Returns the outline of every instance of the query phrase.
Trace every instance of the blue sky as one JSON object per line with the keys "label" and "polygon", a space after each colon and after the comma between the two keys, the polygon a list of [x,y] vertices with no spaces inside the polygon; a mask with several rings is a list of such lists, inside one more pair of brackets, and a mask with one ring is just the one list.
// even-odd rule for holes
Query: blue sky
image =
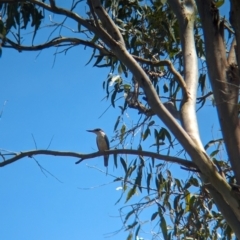
{"label": "blue sky", "polygon": [[[54,64],[54,49],[50,49],[40,52],[24,52],[20,53],[14,50],[4,49],[1,59],[0,108],[6,103],[0,122],[0,149],[16,152],[36,149],[35,141],[38,149],[46,149],[51,141],[50,149],[72,151],[87,153],[96,151],[95,135],[89,133],[85,130],[100,127],[106,131],[110,138],[114,135],[113,130],[116,119],[120,112],[118,108],[111,108],[100,118],[102,114],[110,104],[104,98],[105,92],[102,88],[102,82],[110,71],[106,69],[93,68],[91,63],[85,66],[92,52],[81,47],[77,47],[65,54],[58,54]],[[98,169],[104,170],[103,161],[101,157],[86,161],[78,165],[74,164],[77,159],[42,156],[38,156],[34,158],[48,171],[56,177],[54,177],[45,171],[46,177],[42,172],[33,158],[26,158],[0,169],[0,220],[1,226],[0,239],[9,240],[44,239],[73,240],[82,238],[87,239],[103,239],[121,228],[122,224],[118,210],[124,202],[114,205],[120,196],[120,191],[115,190],[121,184],[112,182],[113,178],[102,173]],[[216,138],[220,135],[216,118],[212,113],[215,111],[208,102],[206,109],[199,112],[200,130],[204,130],[202,137],[205,145],[212,137]],[[109,165],[109,173],[118,176],[123,172],[121,168],[114,170],[112,158]],[[126,232],[120,232],[109,239],[122,239],[127,237]],[[126,123],[130,124],[134,119],[136,114],[131,109]],[[142,196],[134,196],[134,201],[139,201]]]}
{"label": "blue sky", "polygon": [[[100,120],[99,117],[109,104],[100,100],[105,96],[102,90],[102,82],[106,77],[106,70],[93,71],[92,66],[84,67],[90,53],[81,49],[75,49],[66,56],[60,55],[52,69],[53,51],[45,51],[36,59],[37,53],[21,53],[11,50],[4,50],[1,67],[2,75],[0,100],[2,104],[7,100],[0,124],[1,137],[0,142],[1,149],[20,151],[35,149],[35,145],[32,136],[33,135],[38,149],[46,149],[53,137],[50,149],[69,150],[79,152],[92,152],[96,150],[95,136],[85,130],[101,127],[111,134],[116,115],[114,111],[108,112]],[[61,183],[49,175],[45,177],[33,159],[25,159],[10,165],[0,170],[1,205],[0,209],[2,229],[0,239],[79,239],[80,235],[87,239],[103,239],[105,234],[121,228],[121,222],[114,216],[118,216],[117,209],[114,205],[119,194],[115,189],[119,184],[106,184],[114,180],[97,170],[89,169],[84,162],[78,166],[74,164],[76,159],[66,158],[36,157],[43,167],[59,179]],[[87,164],[104,170],[102,158],[97,158],[88,162]],[[101,185],[101,183],[107,186],[94,188],[93,190],[80,190],[79,188],[86,188]]]}

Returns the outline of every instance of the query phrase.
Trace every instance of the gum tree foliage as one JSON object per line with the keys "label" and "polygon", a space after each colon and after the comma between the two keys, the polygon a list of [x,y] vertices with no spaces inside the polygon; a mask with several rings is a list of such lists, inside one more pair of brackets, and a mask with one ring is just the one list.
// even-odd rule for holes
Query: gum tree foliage
{"label": "gum tree foliage", "polygon": [[[151,207],[151,214],[148,220],[152,223],[153,238],[176,239],[219,239],[219,235],[225,239],[240,238],[240,128],[238,115],[239,111],[238,99],[239,93],[240,21],[240,0],[230,0],[229,18],[220,16],[219,7],[224,4],[223,0],[214,1],[208,0],[151,0],[147,1],[125,0],[106,0],[72,1],[61,5],[53,0],[41,0],[18,1],[7,0],[1,2],[1,18],[0,23],[1,49],[3,59],[5,48],[13,48],[19,51],[38,51],[52,47],[56,48],[56,53],[66,53],[72,48],[82,45],[93,50],[89,60],[95,67],[108,67],[110,73],[103,85],[106,95],[115,111],[120,112],[114,126],[115,140],[118,144],[118,150],[111,150],[116,167],[123,166],[123,175],[115,179],[122,183],[123,192],[121,197],[126,199],[126,205],[122,216],[124,229],[128,231],[128,239],[137,239],[144,227],[141,217],[142,212]],[[199,124],[195,110],[203,111],[206,103],[211,101],[214,106],[212,111],[216,111],[221,129],[221,139],[211,139],[204,147],[199,132]],[[65,153],[57,151],[42,150],[17,154],[11,158],[7,158],[1,153],[5,160],[0,165],[4,166],[24,157],[40,154],[64,155],[79,156],[73,153]],[[179,179],[172,174],[169,162],[180,164],[185,178]],[[126,111],[139,113],[130,127],[125,120]],[[139,141],[135,150],[119,150],[128,145],[131,149],[133,140]],[[142,146],[145,140],[151,143],[150,152],[145,152]],[[142,194],[142,201],[134,203],[134,194]],[[105,153],[96,153],[82,156],[86,158],[98,156]],[[127,160],[121,153],[136,154]],[[40,42],[38,35],[44,34],[45,40]],[[31,38],[23,34],[32,30]],[[183,156],[178,159],[175,154]],[[206,86],[209,78],[210,85]]]}

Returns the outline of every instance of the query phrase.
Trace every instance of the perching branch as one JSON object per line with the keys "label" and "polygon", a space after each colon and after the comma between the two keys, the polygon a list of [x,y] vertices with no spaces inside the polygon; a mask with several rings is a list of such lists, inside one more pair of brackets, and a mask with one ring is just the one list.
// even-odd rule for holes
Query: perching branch
{"label": "perching branch", "polygon": [[[115,150],[111,150],[103,152],[96,152],[88,154],[84,154],[80,153],[67,151],[45,150],[33,150],[10,154],[14,156],[1,162],[0,163],[0,167],[3,167],[10,164],[22,159],[26,157],[30,158],[37,155],[46,155],[55,156],[70,157],[79,158],[81,159],[75,163],[77,164],[84,160],[101,156],[106,155],[120,154],[124,154],[139,155],[156,159],[174,163],[190,168],[197,168],[195,164],[192,162],[181,158],[158,154],[153,152],[136,150],[128,149],[113,149]],[[0,155],[4,156],[9,155],[9,153],[5,155],[1,153]]]}

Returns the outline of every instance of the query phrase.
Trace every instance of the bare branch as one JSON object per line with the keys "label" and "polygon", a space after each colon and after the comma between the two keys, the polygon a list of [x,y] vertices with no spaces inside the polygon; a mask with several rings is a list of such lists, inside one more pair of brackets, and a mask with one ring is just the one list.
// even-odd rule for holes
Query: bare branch
{"label": "bare branch", "polygon": [[[7,38],[5,38],[3,43],[2,46],[6,48],[13,48],[18,50],[19,51],[37,51],[52,47],[61,47],[77,45],[82,45],[87,46],[100,51],[100,53],[109,55],[110,53],[107,49],[102,46],[95,43],[77,38],[67,37],[57,37],[43,44],[41,44],[34,46],[26,46],[20,45]],[[67,44],[62,44],[62,43],[66,43]]]}
{"label": "bare branch", "polygon": [[114,40],[122,44],[123,45],[125,45],[124,39],[123,39],[122,35],[119,30],[115,25],[113,21],[109,16],[105,10],[102,6],[99,0],[89,0],[88,2],[91,10],[94,11],[101,21],[102,24],[105,30]]}
{"label": "bare branch", "polygon": [[26,157],[32,158],[33,156],[40,155],[60,156],[65,157],[69,157],[80,158],[81,160],[76,162],[76,164],[84,160],[101,156],[105,155],[122,154],[140,155],[143,156],[170,162],[179,164],[186,167],[191,168],[197,168],[195,164],[190,161],[176,157],[173,157],[165,155],[158,154],[153,152],[128,149],[113,149],[115,150],[111,150],[103,152],[96,152],[89,154],[85,154],[74,152],[65,151],[47,150],[33,150],[22,152],[16,153],[15,156],[8,159],[4,161],[0,162],[0,167],[3,167]]}
{"label": "bare branch", "polygon": [[211,91],[209,92],[203,96],[197,98],[198,101],[196,102],[199,103],[207,98],[213,94],[213,92]]}
{"label": "bare branch", "polygon": [[176,0],[170,0],[169,2],[173,10],[177,17],[180,27],[180,35],[181,39],[183,60],[184,70],[184,77],[188,95],[187,96],[183,96],[183,100],[181,106],[181,120],[183,127],[196,144],[204,151],[204,149],[200,137],[196,113],[196,101],[198,81],[198,61],[196,51],[194,33],[194,26],[196,11],[196,6],[194,0],[186,0],[182,1]]}
{"label": "bare branch", "polygon": [[50,2],[51,5],[49,5],[41,1],[37,0],[30,0],[30,2],[35,4],[51,12],[68,17],[74,20],[79,23],[85,27],[89,30],[95,33],[97,32],[97,30],[95,26],[93,25],[91,20],[86,20],[84,19],[76,13],[72,11],[68,10],[64,8],[58,7],[53,0],[51,1]]}
{"label": "bare branch", "polygon": [[154,61],[148,60],[135,55],[133,55],[133,58],[139,62],[154,66],[167,66],[170,71],[174,76],[180,85],[184,94],[187,96],[187,89],[186,84],[183,78],[179,72],[174,68],[174,66],[170,60],[166,60]]}

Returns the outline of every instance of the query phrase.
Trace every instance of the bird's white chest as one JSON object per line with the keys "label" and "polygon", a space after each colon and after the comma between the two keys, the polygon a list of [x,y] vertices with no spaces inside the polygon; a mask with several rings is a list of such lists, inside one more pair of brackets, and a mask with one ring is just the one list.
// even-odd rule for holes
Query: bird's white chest
{"label": "bird's white chest", "polygon": [[99,133],[97,136],[97,137],[96,141],[97,139],[97,144],[100,151],[103,151],[108,149],[108,146],[105,138],[105,134]]}

